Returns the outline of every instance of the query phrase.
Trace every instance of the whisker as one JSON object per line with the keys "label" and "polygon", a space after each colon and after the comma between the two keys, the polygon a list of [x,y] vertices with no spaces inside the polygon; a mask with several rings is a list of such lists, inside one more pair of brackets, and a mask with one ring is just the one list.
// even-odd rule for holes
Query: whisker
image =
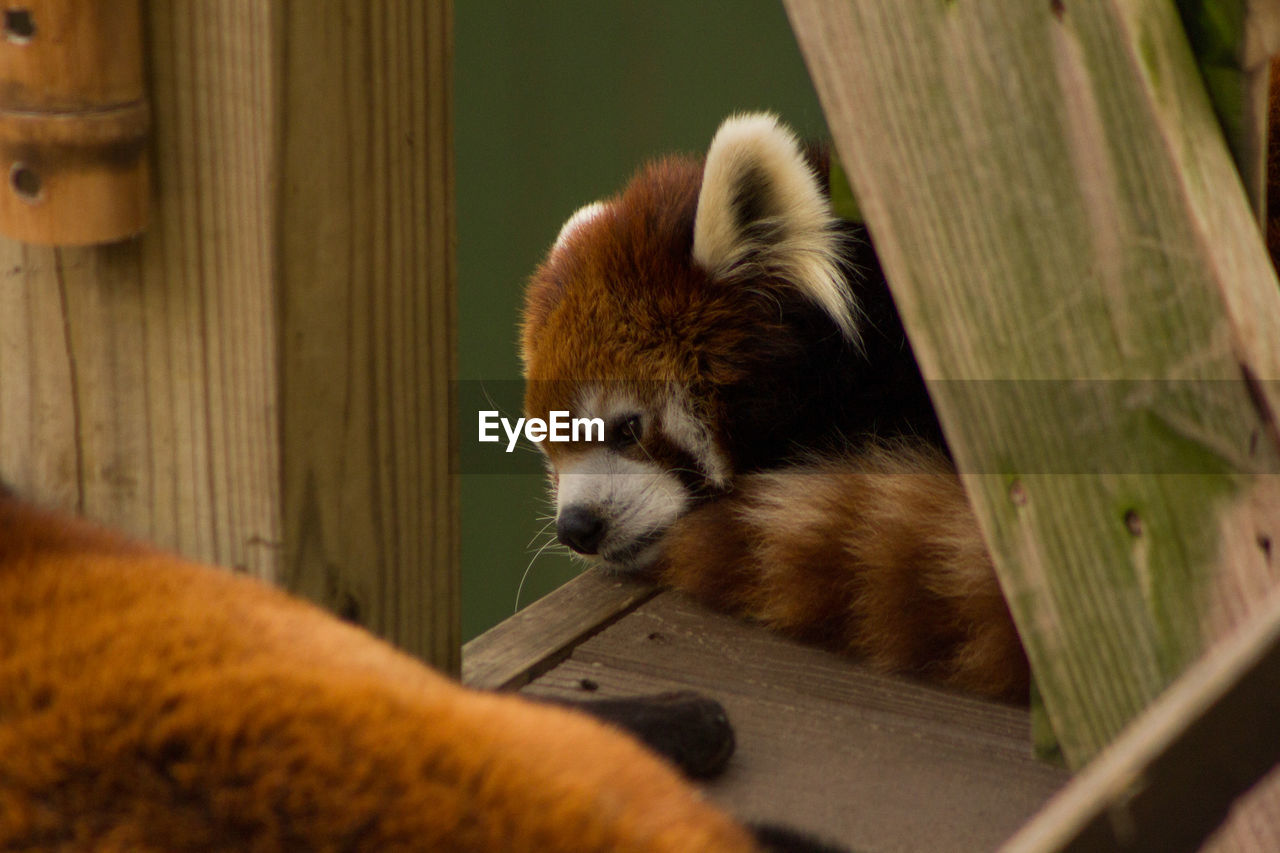
{"label": "whisker", "polygon": [[541,535],[543,535],[555,520],[553,516],[536,532],[526,544],[525,548],[527,549],[531,547],[534,541]]}
{"label": "whisker", "polygon": [[518,612],[520,600],[523,588],[528,577],[533,564],[544,551],[557,544],[556,540],[553,538],[541,546],[532,556],[521,577],[517,590],[513,612]]}

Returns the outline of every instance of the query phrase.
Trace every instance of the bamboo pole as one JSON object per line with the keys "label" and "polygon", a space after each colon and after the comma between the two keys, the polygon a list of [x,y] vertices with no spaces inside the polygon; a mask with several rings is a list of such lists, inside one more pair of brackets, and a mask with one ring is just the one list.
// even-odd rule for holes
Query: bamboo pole
{"label": "bamboo pole", "polygon": [[139,0],[32,0],[0,11],[0,172],[6,179],[0,194],[0,232],[14,239],[45,245],[85,245],[123,239],[137,234],[146,225],[149,172],[146,153],[149,118],[143,75]]}

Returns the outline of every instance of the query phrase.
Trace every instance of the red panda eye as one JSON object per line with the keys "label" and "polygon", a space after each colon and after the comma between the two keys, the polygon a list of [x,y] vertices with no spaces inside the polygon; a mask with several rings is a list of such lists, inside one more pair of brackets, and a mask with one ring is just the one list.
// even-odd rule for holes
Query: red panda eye
{"label": "red panda eye", "polygon": [[615,449],[623,449],[639,443],[643,437],[643,430],[642,419],[640,415],[636,414],[627,416],[616,423],[612,431],[611,443]]}

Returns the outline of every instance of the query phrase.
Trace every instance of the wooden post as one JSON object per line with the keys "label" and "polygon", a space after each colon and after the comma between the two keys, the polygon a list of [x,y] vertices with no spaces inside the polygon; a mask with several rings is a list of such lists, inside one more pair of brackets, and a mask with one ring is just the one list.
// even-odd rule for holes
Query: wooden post
{"label": "wooden post", "polygon": [[451,4],[388,0],[374,4],[266,4],[249,0],[156,0],[147,5],[145,39],[153,113],[154,177],[152,226],[138,241],[102,248],[53,250],[0,240],[0,474],[27,495],[82,512],[180,551],[300,588],[440,666],[457,667],[456,499],[447,461],[454,441],[449,395],[453,361],[453,206],[450,94]]}
{"label": "wooden post", "polygon": [[[788,10],[942,419],[1029,653],[1045,704],[1069,763],[1082,766],[1209,644],[1247,616],[1275,582],[1273,544],[1280,533],[1280,450],[1275,429],[1280,373],[1280,290],[1172,4],[1156,0],[1053,3],[787,0]],[[1280,809],[1269,786],[1233,819],[1233,840],[1280,848]]]}
{"label": "wooden post", "polygon": [[281,196],[282,353],[286,583],[456,673],[459,662],[457,482],[450,469],[456,446],[452,380],[456,373],[454,340],[453,185],[451,86],[452,6],[444,1],[289,3],[283,24],[288,44],[284,72],[284,139]]}

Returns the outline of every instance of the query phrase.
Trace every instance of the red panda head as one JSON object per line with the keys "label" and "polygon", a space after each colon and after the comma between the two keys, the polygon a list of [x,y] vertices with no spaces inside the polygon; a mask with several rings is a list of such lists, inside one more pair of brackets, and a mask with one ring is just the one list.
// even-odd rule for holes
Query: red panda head
{"label": "red panda head", "polygon": [[603,441],[542,443],[556,485],[558,538],[579,553],[596,555],[615,568],[641,568],[653,560],[660,535],[698,498],[729,488],[735,474],[779,456],[797,407],[787,403],[807,383],[814,339],[848,351],[858,344],[857,307],[846,282],[844,238],[833,217],[824,187],[793,134],[769,114],[748,114],[727,119],[716,134],[705,159],[673,156],[645,167],[618,196],[583,207],[570,218],[528,287],[521,334],[528,416],[544,418],[556,410],[603,421]]}

